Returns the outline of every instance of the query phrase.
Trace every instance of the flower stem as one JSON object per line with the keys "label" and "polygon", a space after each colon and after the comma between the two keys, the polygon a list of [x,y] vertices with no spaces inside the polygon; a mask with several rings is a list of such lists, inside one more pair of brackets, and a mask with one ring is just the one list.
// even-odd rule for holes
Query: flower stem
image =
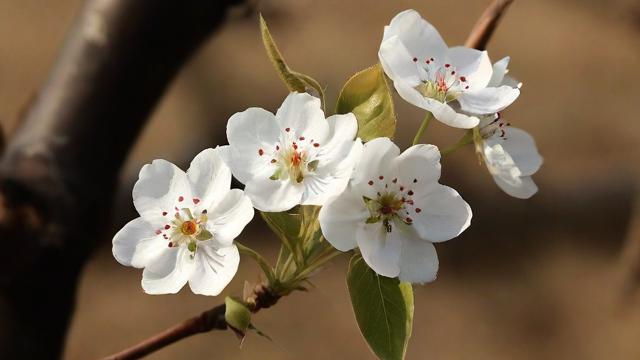
{"label": "flower stem", "polygon": [[463,147],[472,143],[473,143],[473,130],[468,130],[456,143],[442,150],[441,151],[441,155],[444,156],[448,155]]}
{"label": "flower stem", "polygon": [[419,143],[421,138],[429,124],[431,119],[433,118],[433,116],[429,111],[425,116],[425,117],[417,133],[414,138],[412,145],[415,145]]}

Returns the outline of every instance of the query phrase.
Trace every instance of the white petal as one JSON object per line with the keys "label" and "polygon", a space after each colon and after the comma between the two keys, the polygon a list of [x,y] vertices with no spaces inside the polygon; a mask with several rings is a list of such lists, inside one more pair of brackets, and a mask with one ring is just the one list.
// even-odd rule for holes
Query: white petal
{"label": "white petal", "polygon": [[505,85],[510,87],[520,89],[522,86],[522,82],[508,75],[505,75],[502,81],[502,84],[500,85]]}
{"label": "white petal", "polygon": [[511,58],[507,56],[493,64],[493,73],[491,78],[487,86],[490,87],[498,87],[503,85],[503,80],[507,72],[508,65]]}
{"label": "white petal", "polygon": [[330,137],[327,139],[325,144],[321,144],[320,150],[316,158],[319,160],[321,166],[333,166],[338,163],[342,162],[351,151],[354,145],[354,140],[358,130],[357,120],[352,113],[341,115],[333,115],[326,119],[329,129]]}
{"label": "white petal", "polygon": [[163,239],[161,235],[157,235],[154,228],[142,218],[138,217],[125,225],[114,237],[112,243],[112,251],[116,260],[123,265],[141,268],[154,261],[168,246],[168,240]]}
{"label": "white petal", "polygon": [[394,85],[400,96],[406,101],[414,105],[429,111],[433,114],[436,119],[452,127],[467,129],[473,128],[479,124],[479,119],[476,117],[458,113],[449,105],[433,99],[424,97],[414,88],[401,82],[395,81]]}
{"label": "white petal", "polygon": [[195,210],[205,209],[209,210],[217,204],[229,191],[231,183],[231,172],[228,166],[224,162],[219,153],[219,149],[213,149],[209,148],[202,151],[194,158],[187,172],[187,176],[192,186],[192,194],[195,199],[187,199],[195,203]]}
{"label": "white petal", "polygon": [[196,252],[195,259],[195,269],[189,280],[189,285],[193,293],[203,295],[214,296],[219,294],[229,283],[233,278],[237,271],[240,258],[237,247],[234,245],[217,249],[211,246],[199,246]]}
{"label": "white petal", "polygon": [[447,56],[451,64],[454,65],[458,74],[466,77],[466,80],[472,90],[477,89],[481,89],[487,86],[492,76],[493,70],[491,62],[486,51],[482,51],[464,47],[455,47],[448,49]]}
{"label": "white petal", "polygon": [[441,175],[440,153],[437,147],[433,145],[418,144],[411,147],[403,152],[395,161],[397,165],[399,182],[410,188],[419,196],[429,191],[432,187],[436,185]]}
{"label": "white petal", "polygon": [[355,235],[359,228],[363,228],[369,215],[368,211],[365,207],[361,196],[351,188],[347,188],[344,192],[337,197],[330,199],[321,209],[319,215],[319,220],[323,235],[328,242],[337,249],[341,251],[347,251],[352,249],[356,246]]}
{"label": "white petal", "polygon": [[147,265],[143,272],[142,286],[145,292],[149,294],[173,294],[178,292],[187,282],[193,273],[195,263],[194,259],[190,259],[191,253],[184,245],[178,248],[167,248],[154,262]]}
{"label": "white petal", "polygon": [[254,215],[254,210],[250,199],[242,190],[236,189],[232,189],[226,195],[208,214],[209,222],[211,226],[208,230],[213,233],[213,238],[218,244],[226,246],[231,245],[233,241],[241,232],[244,228],[252,219]]}
{"label": "white petal", "polygon": [[380,62],[387,76],[395,81],[404,81],[413,87],[419,85],[420,81],[420,75],[417,64],[413,61],[413,57],[406,48],[405,46],[397,36],[394,36],[382,42],[378,54]]}
{"label": "white petal", "polygon": [[470,224],[472,216],[471,208],[453,188],[438,184],[427,194],[414,198],[415,205],[414,208],[420,208],[421,212],[412,214],[414,218],[412,226],[422,239],[437,242],[445,241],[454,238],[463,232]]}
{"label": "white petal", "polygon": [[277,142],[281,132],[273,114],[261,108],[250,108],[242,112],[235,114],[228,120],[226,132],[230,147],[223,150],[221,154],[235,177],[241,182],[245,184],[254,177],[270,171],[270,166],[269,162],[271,159],[266,156],[259,156],[260,149],[270,154],[271,149]]}
{"label": "white petal", "polygon": [[421,284],[433,281],[436,279],[439,263],[435,247],[431,242],[407,237],[402,242],[402,246],[400,262],[400,269],[399,280],[408,282]]}
{"label": "white petal", "polygon": [[514,102],[518,97],[520,93],[519,89],[514,88],[507,86],[502,86],[495,88],[493,87],[470,91],[463,93],[458,99],[460,106],[463,111],[475,114],[490,114],[498,112],[502,110]]}
{"label": "white petal", "polygon": [[[350,141],[350,151],[346,154],[340,156],[338,163],[332,162],[325,166],[319,166],[315,174],[310,174],[304,178],[304,182],[305,190],[301,202],[304,205],[323,205],[329,198],[337,195],[345,190],[356,165],[362,153],[363,145],[359,138],[355,141]],[[322,159],[319,164],[323,164]]]}
{"label": "white petal", "polygon": [[355,233],[356,241],[363,257],[365,261],[377,274],[393,278],[398,276],[400,272],[400,257],[402,245],[402,239],[398,234],[397,230],[388,233],[380,222],[373,224],[366,224],[362,227],[358,227]]}
{"label": "white petal", "polygon": [[515,178],[507,178],[496,175],[493,175],[494,180],[496,183],[504,192],[513,197],[521,199],[527,199],[533,196],[538,191],[538,187],[530,176],[522,176]]}
{"label": "white petal", "polygon": [[306,93],[296,93],[294,92],[289,94],[275,115],[281,130],[288,128],[298,136],[303,136],[321,143],[325,143],[329,130],[321,105],[321,100]]}
{"label": "white petal", "polygon": [[288,210],[300,203],[305,189],[303,183],[293,183],[290,179],[280,180],[272,180],[267,177],[257,177],[247,183],[245,188],[245,192],[250,198],[255,208],[262,211],[271,212],[279,212]]}
{"label": "white petal", "polygon": [[389,39],[394,36],[397,36],[410,52],[410,61],[414,56],[422,62],[431,57],[442,60],[448,47],[436,28],[420,16],[418,12],[414,10],[405,10],[394,17],[391,21],[389,26],[385,27],[383,41]]}
{"label": "white petal", "polygon": [[504,139],[497,136],[493,136],[485,141],[490,147],[496,144],[500,144],[513,160],[513,161],[520,171],[522,176],[529,176],[538,171],[541,166],[543,161],[537,149],[534,138],[528,133],[520,128],[510,127],[506,131],[506,135]]}
{"label": "white petal", "polygon": [[362,194],[372,198],[376,197],[376,191],[374,187],[367,184],[371,181],[376,182],[379,176],[390,175],[393,164],[393,160],[400,154],[400,149],[388,138],[376,138],[364,144],[360,159],[352,176],[352,182]]}
{"label": "white petal", "polygon": [[180,198],[187,199],[191,198],[191,189],[186,175],[183,171],[173,164],[164,160],[154,160],[151,164],[147,164],[143,166],[140,172],[138,181],[135,183],[132,194],[134,205],[141,216],[152,225],[157,226],[165,223],[166,219],[162,214],[165,212],[171,212],[179,203]]}

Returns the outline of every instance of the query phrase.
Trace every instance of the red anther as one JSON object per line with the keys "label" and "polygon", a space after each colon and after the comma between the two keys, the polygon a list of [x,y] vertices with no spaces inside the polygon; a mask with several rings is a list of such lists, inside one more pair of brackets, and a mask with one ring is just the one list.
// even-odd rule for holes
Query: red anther
{"label": "red anther", "polygon": [[374,184],[374,183],[371,179],[368,183],[369,186],[370,184],[370,186]]}
{"label": "red anther", "polygon": [[261,157],[264,153],[264,150],[263,149],[259,149],[258,152],[258,153]]}
{"label": "red anther", "polygon": [[170,229],[170,225],[166,224],[168,225],[166,225],[163,227],[167,230]]}
{"label": "red anther", "polygon": [[193,198],[192,200],[194,204],[198,204],[201,200],[197,198]]}
{"label": "red anther", "polygon": [[416,213],[420,213],[422,211],[421,208],[416,208],[415,211]]}
{"label": "red anther", "polygon": [[181,202],[185,199],[184,198],[183,196],[179,196],[178,201]]}

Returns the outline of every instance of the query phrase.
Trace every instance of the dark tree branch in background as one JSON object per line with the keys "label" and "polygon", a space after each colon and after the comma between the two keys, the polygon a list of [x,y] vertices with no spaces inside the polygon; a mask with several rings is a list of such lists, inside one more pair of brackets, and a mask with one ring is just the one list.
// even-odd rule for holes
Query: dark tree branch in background
{"label": "dark tree branch in background", "polygon": [[6,148],[0,163],[0,238],[3,248],[0,257],[0,359],[55,359],[61,356],[70,317],[73,310],[78,274],[91,254],[107,223],[118,173],[146,120],[174,76],[193,52],[224,19],[226,9],[238,0],[201,1],[197,0],[89,0],[70,34],[44,86],[26,112],[16,133],[8,137]]}
{"label": "dark tree branch in background", "polygon": [[[131,360],[140,358],[186,337],[213,330],[226,330],[227,326],[224,320],[224,304],[221,304],[191,319],[187,320],[118,353],[108,356],[103,360]],[[492,35],[498,20],[513,0],[494,0],[485,11],[470,33],[465,46],[484,49]],[[265,299],[262,294],[270,294],[269,289],[262,285],[258,285],[252,297],[256,305],[251,310],[256,313],[260,308],[264,308]],[[266,298],[269,306],[273,305],[279,298],[271,295]],[[252,303],[251,297],[248,302]]]}
{"label": "dark tree branch in background", "polygon": [[496,27],[503,14],[504,14],[509,6],[514,0],[494,0],[487,8],[475,24],[466,41],[465,46],[482,50],[486,49],[487,44],[491,38]]}

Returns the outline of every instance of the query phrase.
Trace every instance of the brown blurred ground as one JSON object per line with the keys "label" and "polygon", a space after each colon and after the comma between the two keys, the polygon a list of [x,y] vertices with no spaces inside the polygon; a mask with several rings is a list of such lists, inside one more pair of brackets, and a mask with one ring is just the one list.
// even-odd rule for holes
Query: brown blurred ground
{"label": "brown blurred ground", "polygon": [[[442,271],[434,284],[416,288],[416,315],[408,359],[636,359],[640,357],[640,304],[620,300],[619,257],[639,172],[637,143],[640,139],[637,104],[640,97],[640,7],[630,0],[590,1],[516,0],[489,47],[493,59],[512,55],[511,73],[526,83],[521,97],[505,114],[513,124],[534,133],[546,163],[536,178],[542,191],[531,201],[512,200],[498,191],[484,169],[478,166],[469,148],[444,160],[444,182],[459,188],[475,210],[473,227],[460,238],[439,246]],[[156,112],[124,170],[122,196],[114,227],[133,216],[129,190],[140,166],[154,158],[164,158],[184,164],[200,149],[224,142],[224,123],[231,114],[253,105],[275,110],[286,93],[262,51],[256,19],[231,19],[182,72]],[[326,85],[330,104],[348,75],[375,62],[383,26],[400,10],[414,7],[438,27],[450,44],[461,43],[488,0],[418,1],[339,1],[282,0],[265,2],[262,8],[281,49],[294,69],[310,74]],[[256,325],[271,336],[274,342],[250,335],[241,350],[231,333],[212,333],[191,338],[151,356],[156,359],[330,359],[372,358],[359,335],[350,308],[344,280],[346,262],[339,260],[314,280],[318,289],[293,295],[256,317]],[[105,246],[88,265],[78,293],[78,308],[68,340],[67,359],[94,358],[118,350],[223,300],[196,296],[186,291],[174,296],[145,296],[139,287],[140,272],[119,266],[110,255],[109,234],[105,234]],[[0,2],[0,121],[5,129],[12,129],[24,106],[43,80],[82,1],[5,0]],[[397,99],[401,145],[407,145],[421,118],[421,113]],[[272,256],[277,245],[258,218],[241,239]],[[443,147],[455,140],[461,133],[434,123],[427,132],[427,140]],[[243,280],[256,281],[258,270],[247,259],[226,293],[239,294]]]}

